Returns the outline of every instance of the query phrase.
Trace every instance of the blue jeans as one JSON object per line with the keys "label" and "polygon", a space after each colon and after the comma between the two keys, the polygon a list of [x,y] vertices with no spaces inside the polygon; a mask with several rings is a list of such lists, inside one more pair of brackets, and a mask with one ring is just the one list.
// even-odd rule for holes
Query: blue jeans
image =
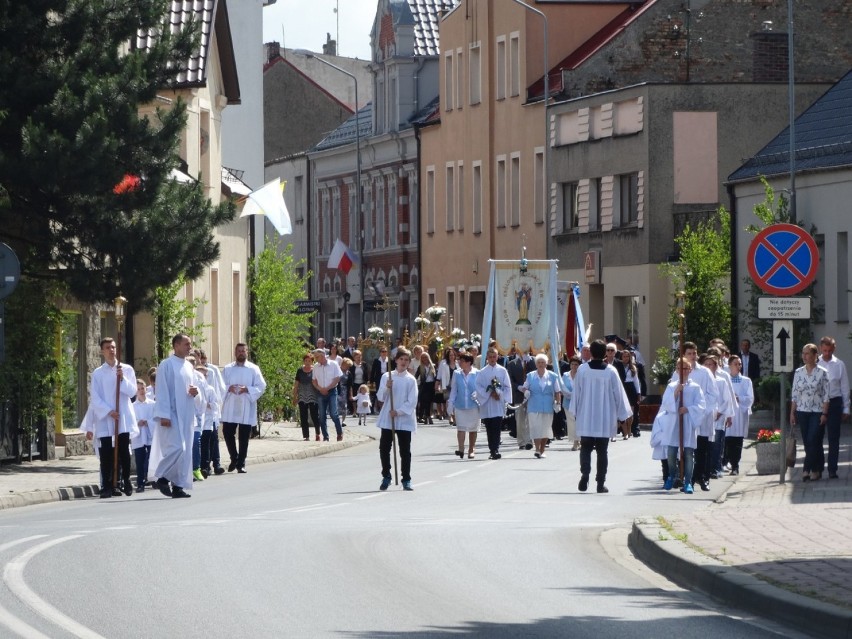
{"label": "blue jeans", "polygon": [[[692,484],[694,465],[694,448],[684,447],[684,484]],[[679,446],[667,446],[668,457],[669,475],[671,479],[677,479],[679,475],[679,467],[678,458]]]}
{"label": "blue jeans", "polygon": [[328,433],[326,425],[326,418],[329,414],[335,426],[335,428],[338,436],[342,436],[342,428],[340,419],[338,413],[338,406],[337,399],[339,390],[335,387],[329,391],[327,395],[317,394],[318,405],[319,421],[324,440],[328,440]]}
{"label": "blue jeans", "polygon": [[805,451],[805,459],[803,465],[803,472],[823,472],[825,464],[825,458],[823,446],[823,441],[825,429],[820,423],[821,412],[806,412],[796,411],[796,421],[800,428],[802,434],[803,444]]}
{"label": "blue jeans", "polygon": [[197,470],[200,469],[201,463],[201,439],[202,433],[198,431],[194,431],[193,436],[193,445],[192,452],[193,466],[193,470]]}

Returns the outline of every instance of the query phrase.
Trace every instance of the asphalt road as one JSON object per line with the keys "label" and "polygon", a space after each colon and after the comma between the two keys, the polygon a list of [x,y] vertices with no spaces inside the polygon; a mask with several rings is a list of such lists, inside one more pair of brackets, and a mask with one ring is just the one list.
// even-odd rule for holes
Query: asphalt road
{"label": "asphalt road", "polygon": [[628,526],[635,516],[669,514],[705,506],[722,486],[705,495],[664,494],[659,490],[658,463],[651,461],[647,438],[611,444],[608,495],[577,492],[579,455],[556,441],[546,459],[537,460],[505,436],[504,459],[490,462],[482,445],[475,461],[455,457],[455,431],[438,425],[422,429],[414,436],[413,493],[396,486],[381,494],[377,443],[307,460],[251,466],[245,475],[230,474],[197,484],[190,500],[170,500],[151,490],[128,499],[87,500],[0,511],[0,637],[153,637],[435,637],[447,635],[494,637],[685,638],[798,636],[766,621],[742,618],[700,596],[682,591],[652,574],[630,557],[625,547]]}

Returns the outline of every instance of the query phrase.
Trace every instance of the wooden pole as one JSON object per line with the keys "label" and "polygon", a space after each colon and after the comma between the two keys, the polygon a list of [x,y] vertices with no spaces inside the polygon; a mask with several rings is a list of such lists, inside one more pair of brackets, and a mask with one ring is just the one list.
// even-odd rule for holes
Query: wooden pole
{"label": "wooden pole", "polygon": [[[681,482],[683,482],[685,473],[684,464],[684,416],[681,410],[683,406],[684,394],[681,390],[678,401],[679,441],[679,475]],[[684,314],[685,294],[682,290],[678,295],[678,305],[681,311],[678,315],[679,325],[679,349],[678,364],[680,364],[680,360],[684,358]],[[679,384],[684,385],[684,372],[681,365],[679,375]]]}
{"label": "wooden pole", "polygon": [[[394,405],[394,397],[393,388],[391,384],[390,393],[391,427],[392,437],[393,464],[394,474],[394,484],[399,485],[397,459],[396,436],[395,421],[395,417],[393,414],[395,410]],[[389,368],[389,378],[392,383],[393,372]]]}
{"label": "wooden pole", "polygon": [[120,392],[121,380],[118,379],[117,373],[121,368],[121,323],[119,320],[118,325],[116,348],[116,379],[115,408],[116,416],[114,420],[113,467],[112,485],[113,489],[117,488],[118,476],[118,442],[120,414]]}

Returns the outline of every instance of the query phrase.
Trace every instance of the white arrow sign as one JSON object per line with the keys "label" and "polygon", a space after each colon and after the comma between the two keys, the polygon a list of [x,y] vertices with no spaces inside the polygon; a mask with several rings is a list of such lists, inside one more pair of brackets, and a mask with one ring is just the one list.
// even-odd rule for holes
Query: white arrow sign
{"label": "white arrow sign", "polygon": [[773,372],[779,373],[784,372],[792,372],[794,368],[793,329],[793,324],[792,320],[773,320]]}

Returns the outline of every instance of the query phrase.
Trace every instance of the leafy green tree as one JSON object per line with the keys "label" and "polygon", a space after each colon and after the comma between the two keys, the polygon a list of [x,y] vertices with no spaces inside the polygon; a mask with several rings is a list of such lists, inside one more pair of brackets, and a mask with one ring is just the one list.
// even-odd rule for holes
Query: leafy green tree
{"label": "leafy green tree", "polygon": [[[234,218],[233,205],[212,206],[200,184],[176,184],[169,174],[179,163],[178,146],[186,118],[186,106],[179,100],[149,117],[139,117],[140,106],[156,103],[158,92],[175,84],[200,44],[198,23],[177,32],[167,27],[169,0],[0,0],[0,182],[6,188],[0,199],[0,240],[10,244],[21,260],[22,272],[32,279],[63,281],[73,296],[85,302],[108,301],[121,291],[130,301],[132,310],[151,302],[154,288],[172,283],[181,273],[194,280],[219,253],[212,236],[213,228]],[[126,175],[136,179],[127,189],[116,189]],[[139,33],[157,34],[140,46]]]}
{"label": "leafy green tree", "polygon": [[[675,240],[679,250],[680,262],[660,265],[661,272],[676,283],[677,290],[685,291],[685,332],[687,339],[696,343],[700,348],[704,348],[712,338],[719,338],[729,343],[731,335],[730,278],[731,267],[730,250],[730,214],[721,206],[714,217],[697,225],[694,229],[688,224]],[[679,323],[677,307],[673,304],[669,316],[669,327],[673,333],[678,331]]]}
{"label": "leafy green tree", "polygon": [[292,244],[282,249],[279,240],[267,237],[266,248],[253,261],[250,268],[249,285],[254,297],[255,309],[255,321],[249,332],[249,344],[253,360],[260,367],[267,382],[267,388],[259,403],[259,409],[263,412],[270,412],[277,418],[290,414],[293,408],[292,390],[296,372],[301,365],[312,323],[312,315],[295,313],[296,301],[304,297],[310,272],[300,275],[298,271],[304,264],[304,260],[296,261],[292,254]]}
{"label": "leafy green tree", "polygon": [[195,298],[191,302],[179,296],[186,283],[186,277],[180,276],[172,284],[156,288],[154,292],[152,308],[154,324],[157,363],[168,357],[172,350],[171,340],[179,331],[187,334],[192,340],[193,346],[203,346],[203,331],[212,325],[193,322],[199,316],[201,308],[207,303],[205,298]]}

